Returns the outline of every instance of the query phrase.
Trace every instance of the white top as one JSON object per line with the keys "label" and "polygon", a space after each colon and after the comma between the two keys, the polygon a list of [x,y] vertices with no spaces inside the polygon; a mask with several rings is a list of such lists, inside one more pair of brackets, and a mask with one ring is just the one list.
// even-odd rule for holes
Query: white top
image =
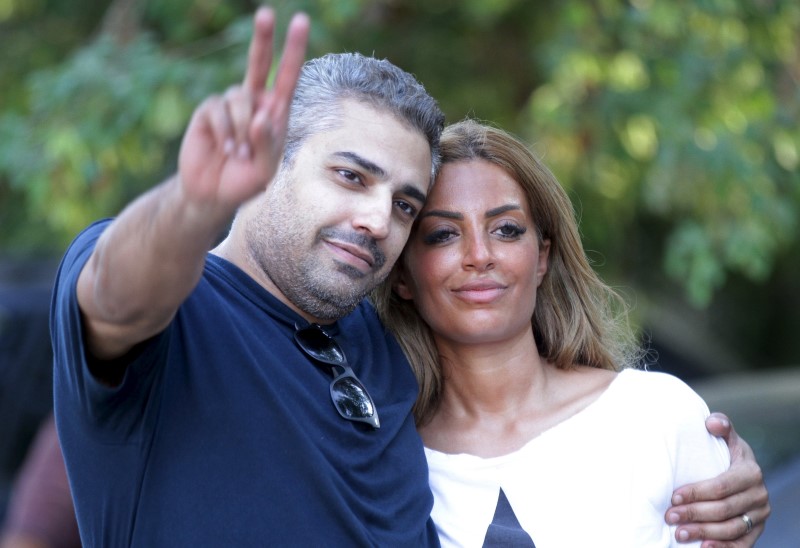
{"label": "white top", "polygon": [[443,547],[482,546],[498,505],[501,487],[520,525],[529,534],[537,548],[697,546],[701,543],[679,544],[674,539],[675,527],[669,527],[663,520],[674,488],[718,475],[729,467],[730,455],[724,442],[707,433],[704,422],[710,411],[700,397],[680,380],[663,373],[624,369],[597,400],[583,410],[531,440],[519,450],[501,457],[483,458],[466,454],[447,454],[425,448],[434,498],[433,516]]}

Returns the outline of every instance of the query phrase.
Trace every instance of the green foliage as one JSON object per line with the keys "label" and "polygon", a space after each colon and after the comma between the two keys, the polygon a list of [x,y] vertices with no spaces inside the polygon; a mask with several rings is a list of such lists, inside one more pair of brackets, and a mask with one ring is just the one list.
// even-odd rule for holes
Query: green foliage
{"label": "green foliage", "polygon": [[[528,108],[530,126],[528,131],[563,181],[594,206],[582,211],[587,238],[603,249],[618,249],[619,257],[624,258],[625,235],[647,216],[663,217],[671,225],[662,239],[652,239],[651,245],[663,246],[665,270],[684,285],[688,299],[697,305],[707,305],[732,271],[759,282],[769,276],[780,253],[796,240],[800,200],[800,128],[797,38],[800,34],[800,5],[793,1],[708,1],[704,2],[643,0],[627,3],[609,0],[602,2],[565,1],[554,18],[560,23],[553,40],[541,49],[546,81],[533,92]],[[607,211],[625,212],[623,219],[608,219]],[[623,269],[632,264],[624,259],[617,263]]]}
{"label": "green foliage", "polygon": [[[440,101],[450,121],[469,115],[492,121],[528,139],[571,192],[579,211],[588,248],[602,250],[604,276],[647,286],[661,283],[661,272],[683,286],[688,301],[704,307],[733,275],[756,281],[767,280],[790,245],[796,245],[800,207],[800,97],[798,92],[800,7],[794,0],[632,0],[504,1],[279,0],[275,2],[281,32],[291,12],[305,9],[314,21],[309,57],[329,51],[358,51],[386,58],[415,73]],[[121,1],[86,0],[86,10],[76,11],[67,0],[0,0],[0,23],[9,56],[0,61],[3,100],[0,123],[0,246],[59,249],[93,218],[114,214],[128,201],[170,173],[179,139],[194,107],[209,94],[238,81],[243,67],[253,5],[245,1],[220,3],[206,0],[126,1],[135,11],[123,30],[134,33],[129,40],[107,26],[108,15]]]}
{"label": "green foliage", "polygon": [[[211,93],[222,89],[239,76],[249,30],[243,33],[241,25],[235,25],[221,39],[223,52],[212,61],[194,58],[198,47],[174,53],[163,49],[147,34],[141,34],[133,41],[123,45],[104,34],[76,51],[63,63],[31,73],[22,85],[26,101],[24,115],[13,111],[4,113],[0,119],[0,168],[8,186],[3,192],[9,196],[0,209],[4,226],[14,226],[16,230],[2,233],[4,245],[60,249],[90,220],[114,214],[126,203],[158,180],[172,160],[179,139],[195,106]],[[224,45],[239,45],[238,51],[225,51]]]}

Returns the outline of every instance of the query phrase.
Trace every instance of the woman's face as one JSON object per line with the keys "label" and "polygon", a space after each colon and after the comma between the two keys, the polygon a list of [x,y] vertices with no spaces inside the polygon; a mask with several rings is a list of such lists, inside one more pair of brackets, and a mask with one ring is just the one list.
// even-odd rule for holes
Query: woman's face
{"label": "woman's face", "polygon": [[408,242],[395,290],[403,298],[413,300],[422,317],[431,328],[439,341],[450,340],[461,343],[500,342],[530,331],[537,289],[547,269],[550,242],[546,241],[540,246],[525,194],[517,182],[503,169],[485,160],[470,160],[448,163],[443,166]]}

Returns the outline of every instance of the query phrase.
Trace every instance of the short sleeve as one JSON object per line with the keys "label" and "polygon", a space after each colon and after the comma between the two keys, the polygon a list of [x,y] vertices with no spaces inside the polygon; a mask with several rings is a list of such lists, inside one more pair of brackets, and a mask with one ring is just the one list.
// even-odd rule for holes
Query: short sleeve
{"label": "short sleeve", "polygon": [[128,438],[138,429],[137,424],[143,416],[143,408],[148,402],[156,373],[155,365],[161,360],[166,352],[166,337],[162,334],[140,345],[127,367],[125,375],[118,386],[110,387],[93,376],[88,365],[81,314],[77,296],[77,281],[99,238],[111,221],[106,220],[93,223],[77,236],[63,257],[56,276],[51,303],[50,328],[54,359],[54,403],[58,417],[70,417],[73,423],[93,424],[104,423],[103,432],[113,438]]}

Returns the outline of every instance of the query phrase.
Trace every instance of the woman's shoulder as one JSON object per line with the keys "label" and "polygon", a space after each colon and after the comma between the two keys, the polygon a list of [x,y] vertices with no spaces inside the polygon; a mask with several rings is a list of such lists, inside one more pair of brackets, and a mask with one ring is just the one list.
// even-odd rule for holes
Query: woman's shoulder
{"label": "woman's shoulder", "polygon": [[573,412],[580,411],[602,397],[616,381],[620,373],[616,371],[585,366],[578,366],[567,370],[560,369],[556,370],[560,375],[560,386],[565,389],[561,399],[572,403],[571,407],[577,408]]}
{"label": "woman's shoulder", "polygon": [[[590,399],[610,397],[614,399],[624,396],[626,400],[632,399],[643,402],[681,401],[699,399],[698,395],[681,379],[668,373],[635,368],[627,368],[618,372],[609,370],[580,366],[575,369],[568,371],[565,377],[573,387],[572,399],[579,396],[576,392],[581,391]],[[576,378],[581,380],[576,383]]]}
{"label": "woman's shoulder", "polygon": [[669,396],[680,394],[695,393],[685,381],[671,374],[665,372],[634,368],[628,368],[621,371],[618,375],[619,378],[618,383],[628,388],[633,388],[648,395]]}
{"label": "woman's shoulder", "polygon": [[630,408],[640,411],[646,410],[650,417],[654,418],[659,415],[663,415],[673,421],[695,420],[699,416],[706,417],[709,413],[708,408],[705,402],[686,382],[675,376],[665,372],[636,369],[624,369],[610,387],[617,395],[619,400],[625,402]]}

